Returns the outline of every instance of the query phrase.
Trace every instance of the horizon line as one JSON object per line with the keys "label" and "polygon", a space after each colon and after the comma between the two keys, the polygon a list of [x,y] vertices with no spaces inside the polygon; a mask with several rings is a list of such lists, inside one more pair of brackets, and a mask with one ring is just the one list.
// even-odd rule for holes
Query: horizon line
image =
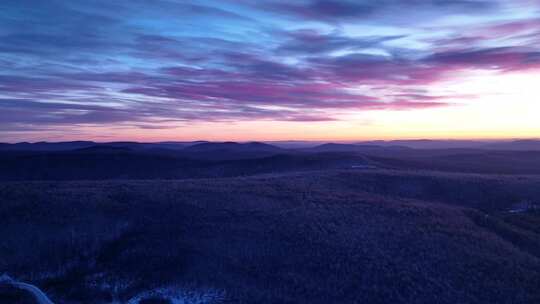
{"label": "horizon line", "polygon": [[514,138],[435,138],[407,138],[403,139],[399,138],[395,139],[349,139],[345,140],[335,139],[311,139],[271,140],[206,140],[202,139],[186,140],[173,140],[151,141],[123,140],[100,141],[92,140],[74,140],[52,141],[45,140],[33,141],[0,141],[0,144],[18,144],[25,143],[29,144],[46,143],[51,143],[86,142],[90,142],[98,144],[115,143],[135,143],[148,144],[171,143],[190,143],[197,142],[220,143],[234,142],[237,143],[252,143],[256,142],[267,143],[293,142],[318,143],[329,143],[380,142],[409,141],[437,141],[472,142],[476,141],[481,142],[501,142],[524,141],[540,141],[540,137],[518,137]]}

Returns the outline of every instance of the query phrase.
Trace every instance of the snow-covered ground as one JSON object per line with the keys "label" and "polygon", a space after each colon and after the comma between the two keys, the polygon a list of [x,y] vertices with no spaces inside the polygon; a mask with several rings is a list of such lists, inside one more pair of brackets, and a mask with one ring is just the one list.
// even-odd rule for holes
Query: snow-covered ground
{"label": "snow-covered ground", "polygon": [[36,303],[41,304],[54,304],[47,296],[44,292],[43,292],[37,287],[31,284],[26,283],[13,280],[12,278],[5,274],[1,276],[0,277],[0,283],[8,284],[16,288],[21,289],[26,291],[33,296],[36,301]]}
{"label": "snow-covered ground", "polygon": [[[188,288],[179,286],[169,286],[141,292],[124,304],[138,304],[141,300],[155,298],[167,299],[173,304],[209,304],[220,303],[224,298],[224,291],[213,289]],[[5,274],[0,276],[0,283],[10,285],[16,288],[24,290],[33,296],[37,304],[54,304],[43,291],[31,284],[17,281]],[[119,301],[112,304],[121,304]]]}
{"label": "snow-covered ground", "polygon": [[538,204],[528,201],[524,201],[517,204],[514,204],[508,211],[508,212],[513,213],[521,213],[540,210],[540,204]]}
{"label": "snow-covered ground", "polygon": [[224,297],[224,292],[219,290],[211,289],[191,289],[178,286],[169,286],[155,289],[143,292],[130,299],[126,304],[138,304],[142,300],[152,298],[157,298],[168,299],[174,304],[209,304],[220,303]]}

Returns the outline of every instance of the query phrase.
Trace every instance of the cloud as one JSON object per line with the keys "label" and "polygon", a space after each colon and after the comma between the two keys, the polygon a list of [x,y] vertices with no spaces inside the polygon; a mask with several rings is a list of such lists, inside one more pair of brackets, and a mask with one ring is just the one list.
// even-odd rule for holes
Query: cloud
{"label": "cloud", "polygon": [[[303,1],[290,2],[276,1],[262,1],[259,5],[264,8],[271,11],[282,14],[290,14],[299,17],[311,20],[327,22],[338,23],[349,21],[366,21],[366,19],[378,18],[385,15],[408,11],[412,12],[425,11],[429,11],[431,15],[436,16],[450,13],[455,14],[467,14],[484,13],[497,7],[497,1],[469,0],[459,0],[455,1],[445,0],[419,0],[411,1],[389,0],[372,1],[366,0],[359,0],[355,1],[351,0],[307,0]],[[391,19],[385,19],[386,22],[391,22]],[[393,19],[401,19],[395,15]]]}
{"label": "cloud", "polygon": [[425,62],[445,67],[477,68],[506,71],[525,70],[535,68],[540,68],[540,50],[532,50],[527,48],[511,47],[499,47],[501,48],[469,49],[436,53],[429,57],[425,58]]}
{"label": "cloud", "polygon": [[[6,0],[0,15],[0,117],[3,129],[22,130],[68,126],[119,124],[147,129],[194,121],[249,121],[264,120],[305,122],[338,120],[345,114],[366,111],[403,111],[454,105],[447,100],[463,98],[457,91],[444,96],[430,92],[441,81],[452,79],[461,71],[486,70],[497,72],[524,71],[540,67],[538,18],[529,14],[530,4],[521,1],[504,11],[500,1],[466,0],[451,1],[433,0],[398,1],[394,0],[368,1],[307,0],[301,1],[210,1],[125,1],[29,1],[25,2]],[[508,11],[514,12],[503,19],[500,15]],[[429,28],[422,28],[419,24],[429,23]]]}
{"label": "cloud", "polygon": [[0,119],[6,123],[48,124],[92,124],[109,123],[130,120],[129,113],[112,108],[100,106],[52,102],[40,102],[31,100],[19,99],[0,99]]}
{"label": "cloud", "polygon": [[338,34],[324,34],[314,30],[299,30],[290,33],[286,33],[287,39],[283,44],[278,47],[277,52],[281,54],[296,55],[314,55],[334,52],[339,51],[356,51],[370,48],[381,47],[382,43],[393,40],[403,38],[403,35],[383,36],[366,36],[359,38],[346,36]]}

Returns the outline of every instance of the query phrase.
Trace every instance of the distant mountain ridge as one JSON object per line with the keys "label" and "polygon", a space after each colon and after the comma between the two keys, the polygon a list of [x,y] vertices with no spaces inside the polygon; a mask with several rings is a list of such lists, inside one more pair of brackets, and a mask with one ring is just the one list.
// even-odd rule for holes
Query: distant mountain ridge
{"label": "distant mountain ridge", "polygon": [[502,142],[492,143],[484,146],[484,147],[489,149],[506,150],[529,150],[531,151],[536,150],[540,150],[540,140],[514,140],[516,141],[506,142]]}
{"label": "distant mountain ridge", "polygon": [[189,153],[207,153],[219,151],[229,153],[278,153],[286,151],[321,152],[357,152],[374,151],[384,149],[400,150],[411,149],[425,150],[448,149],[474,149],[520,151],[540,151],[540,139],[528,139],[505,141],[445,140],[437,140],[421,139],[417,140],[385,140],[364,141],[353,143],[340,143],[326,142],[328,143],[295,141],[281,142],[271,142],[272,144],[265,142],[235,142],[231,141],[223,142],[197,141],[169,141],[152,143],[128,141],[105,142],[83,141],[51,142],[38,142],[0,143],[0,151],[39,151],[43,152],[54,151],[69,151],[94,147],[112,147],[127,148],[138,151],[163,151]]}
{"label": "distant mountain ridge", "polygon": [[472,149],[506,150],[513,151],[540,150],[540,139],[522,139],[506,141],[491,141],[469,140],[440,140],[421,139],[417,140],[392,140],[386,141],[382,140],[366,141],[355,143],[361,145],[374,145],[386,147],[393,146],[402,146],[415,149]]}
{"label": "distant mountain ridge", "polygon": [[34,142],[36,143],[23,142],[10,144],[6,143],[0,143],[0,151],[66,151],[82,149],[101,146],[129,148],[136,149],[168,149],[177,150],[182,149],[191,145],[202,143],[201,141],[191,142],[166,142],[146,143],[126,141],[106,142],[101,143],[90,141],[71,141],[67,142]]}
{"label": "distant mountain ridge", "polygon": [[73,150],[90,147],[98,144],[92,141],[69,141],[67,142],[37,142],[33,143],[27,142],[23,142],[11,144],[5,143],[0,144],[0,150],[6,150],[33,151],[52,151]]}
{"label": "distant mountain ridge", "polygon": [[12,143],[0,143],[0,151],[62,151],[75,150],[99,146],[128,148],[137,149],[166,149],[194,151],[232,150],[240,150],[275,151],[282,150],[279,147],[260,142],[249,142],[245,143],[233,142],[212,142],[204,141],[182,142],[160,142],[150,143],[126,141],[108,142],[101,143],[90,141],[71,141],[67,142],[38,142],[32,143],[28,142]]}
{"label": "distant mountain ridge", "polygon": [[419,149],[438,149],[461,148],[479,148],[489,143],[484,141],[464,140],[440,140],[420,139],[415,140],[388,140],[390,141],[380,140],[360,142],[356,144],[367,145],[376,145],[385,147],[392,146],[402,146],[410,148]]}
{"label": "distant mountain ridge", "polygon": [[208,142],[204,143],[201,143],[189,146],[183,149],[184,151],[199,152],[214,151],[218,150],[235,151],[241,152],[244,151],[268,151],[272,152],[284,150],[276,146],[260,142],[250,142],[246,143],[230,142]]}
{"label": "distant mountain ridge", "polygon": [[321,152],[372,152],[377,150],[386,149],[384,150],[391,149],[396,149],[403,150],[412,149],[404,146],[384,146],[365,144],[353,144],[331,143],[327,143],[310,148],[304,149],[304,151]]}

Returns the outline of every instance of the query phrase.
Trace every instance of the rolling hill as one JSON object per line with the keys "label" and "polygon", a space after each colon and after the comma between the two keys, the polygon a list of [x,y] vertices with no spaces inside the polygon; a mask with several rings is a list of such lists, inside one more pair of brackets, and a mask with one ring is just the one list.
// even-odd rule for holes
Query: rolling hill
{"label": "rolling hill", "polygon": [[327,170],[316,172],[270,174],[256,177],[159,181],[13,182],[0,184],[0,215],[2,222],[0,233],[0,268],[15,279],[37,285],[54,303],[170,303],[174,300],[186,303],[451,303],[536,303],[540,298],[540,215],[534,208],[512,212],[515,205],[531,200],[537,207],[540,200],[540,179],[536,177],[410,172],[387,170]]}

